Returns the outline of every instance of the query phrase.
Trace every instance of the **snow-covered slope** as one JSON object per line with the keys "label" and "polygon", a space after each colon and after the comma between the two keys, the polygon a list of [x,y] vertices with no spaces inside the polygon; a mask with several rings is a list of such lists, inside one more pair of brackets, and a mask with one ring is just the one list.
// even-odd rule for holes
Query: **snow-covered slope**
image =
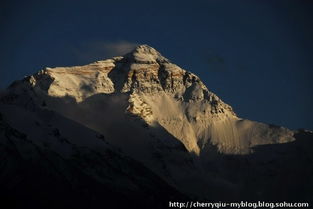
{"label": "snow-covered slope", "polygon": [[[129,157],[161,178],[168,187],[176,189],[190,197],[203,198],[236,199],[241,194],[256,196],[250,193],[254,183],[250,177],[240,172],[236,175],[229,173],[238,171],[229,165],[229,156],[236,156],[230,159],[250,174],[251,164],[261,169],[264,159],[258,153],[250,162],[250,156],[255,156],[254,151],[258,152],[260,145],[289,145],[295,142],[296,132],[280,127],[239,118],[228,104],[224,103],[219,97],[210,91],[196,75],[175,65],[150,46],[140,45],[133,51],[123,56],[96,62],[83,66],[47,68],[12,84],[1,98],[1,111],[10,126],[29,135],[33,143],[41,149],[52,151],[65,158],[70,159],[79,154],[73,147],[81,146],[96,153],[116,152]],[[81,166],[82,171],[96,179],[103,180],[92,168]],[[116,181],[110,177],[107,183],[127,185],[126,188],[131,187],[127,178]],[[281,162],[286,158],[279,155],[272,158]],[[102,161],[98,159],[89,159],[89,154],[84,155],[92,162]],[[101,176],[106,175],[112,171],[103,170]],[[127,169],[134,170],[134,165],[130,164]],[[100,171],[108,165],[100,164]],[[246,176],[246,181],[241,180],[240,176]],[[150,181],[150,177],[141,181]],[[308,173],[313,168],[308,166]],[[222,196],[227,190],[227,197]],[[21,121],[17,118],[27,118]],[[246,188],[250,189],[243,193]],[[131,176],[139,174],[132,173]]]}

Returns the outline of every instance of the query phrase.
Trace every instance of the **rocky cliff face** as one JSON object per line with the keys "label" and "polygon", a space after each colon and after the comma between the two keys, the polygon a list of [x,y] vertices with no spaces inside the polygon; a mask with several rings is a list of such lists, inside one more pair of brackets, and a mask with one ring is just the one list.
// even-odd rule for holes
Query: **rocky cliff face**
{"label": "rocky cliff face", "polygon": [[[123,56],[96,62],[83,66],[47,68],[12,84],[8,89],[8,93],[1,97],[3,116],[9,120],[9,124],[29,136],[39,150],[50,150],[68,159],[80,152],[70,147],[84,147],[102,153],[106,150],[116,150],[130,157],[163,180],[168,188],[173,188],[172,193],[176,195],[175,188],[190,197],[203,198],[236,199],[240,193],[252,198],[266,197],[267,187],[261,188],[261,196],[250,194],[256,184],[248,173],[255,175],[258,183],[262,177],[252,169],[251,165],[263,171],[264,158],[258,147],[284,144],[286,148],[295,141],[297,133],[282,127],[265,124],[244,119],[237,116],[230,106],[209,90],[197,76],[172,63],[153,48],[146,45],[140,45],[131,52]],[[101,163],[92,168],[82,171],[98,181],[109,181],[99,173],[106,165]],[[70,145],[62,146],[60,132],[65,134],[71,140]],[[284,162],[285,154],[269,157],[276,162]],[[87,160],[101,162],[103,158],[94,156]],[[113,147],[102,150],[103,142]],[[311,165],[304,169],[309,174],[313,169]],[[275,175],[280,175],[286,170],[274,171]],[[16,115],[22,115],[28,120],[20,120]],[[51,140],[42,140],[51,137],[51,133],[57,134]],[[313,159],[305,154],[300,159]],[[72,126],[66,125],[68,120],[76,124]],[[270,165],[265,170],[277,169]],[[96,137],[87,135],[91,131]],[[227,197],[222,196],[227,190]],[[128,170],[132,172],[133,164]],[[52,120],[55,116],[59,120]],[[36,126],[29,126],[32,122]],[[238,168],[242,169],[236,174]],[[50,117],[46,116],[49,111]]]}

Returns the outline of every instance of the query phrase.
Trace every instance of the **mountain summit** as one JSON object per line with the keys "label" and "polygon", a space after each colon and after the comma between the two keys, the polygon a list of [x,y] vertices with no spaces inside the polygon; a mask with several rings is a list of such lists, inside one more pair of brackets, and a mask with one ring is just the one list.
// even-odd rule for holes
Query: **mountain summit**
{"label": "mountain summit", "polygon": [[[166,201],[169,197],[205,199],[215,198],[219,200],[270,199],[278,192],[282,200],[293,199],[293,193],[286,194],[284,189],[280,189],[279,185],[288,183],[286,187],[290,188],[303,183],[297,174],[290,174],[290,166],[309,177],[313,168],[308,162],[313,159],[312,153],[307,145],[312,144],[312,131],[293,131],[283,127],[256,122],[238,117],[230,106],[209,90],[198,76],[172,63],[153,48],[147,45],[140,45],[126,55],[99,61],[83,66],[46,68],[21,80],[14,82],[0,99],[1,113],[1,145],[5,148],[3,152],[12,162],[3,166],[6,176],[0,181],[7,182],[6,178],[13,182],[19,181],[13,177],[21,164],[33,165],[37,172],[33,176],[40,176],[42,170],[46,175],[43,182],[50,178],[58,180],[56,186],[60,189],[65,181],[77,188],[85,187],[92,191],[96,186],[95,197],[101,196],[101,190],[108,194],[114,189],[112,200],[120,195],[124,196],[133,193],[141,196],[149,202]],[[306,185],[313,185],[311,181],[300,188],[309,197],[311,195]],[[28,172],[24,171],[20,174],[28,178]],[[77,193],[70,187],[65,191]],[[80,178],[87,184],[78,184]],[[10,191],[11,184],[5,184]],[[22,182],[19,187],[26,188]],[[297,179],[293,184],[290,179]],[[148,205],[141,205],[144,209]]]}
{"label": "mountain summit", "polygon": [[152,63],[156,63],[169,62],[168,59],[167,59],[161,55],[158,51],[151,47],[147,45],[138,45],[133,51],[126,55],[124,56],[126,57],[131,61],[133,61],[137,63],[148,63],[146,64]]}

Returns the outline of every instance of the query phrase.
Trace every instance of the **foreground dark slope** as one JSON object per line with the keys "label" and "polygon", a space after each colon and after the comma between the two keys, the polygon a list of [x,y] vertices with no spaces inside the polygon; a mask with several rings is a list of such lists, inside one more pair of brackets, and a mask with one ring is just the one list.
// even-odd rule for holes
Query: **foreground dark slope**
{"label": "foreground dark slope", "polygon": [[101,208],[106,202],[111,205],[117,202],[116,207],[132,204],[137,207],[166,208],[169,200],[187,199],[213,201],[269,200],[274,201],[312,201],[313,193],[313,137],[310,131],[293,131],[282,127],[265,124],[239,118],[232,109],[208,89],[197,76],[171,63],[153,48],[143,45],[123,57],[117,57],[83,66],[63,68],[48,68],[22,80],[14,82],[0,100],[2,118],[1,123],[1,139],[2,159],[0,181],[5,199],[30,200],[30,205],[39,200],[43,207],[51,204],[51,208],[66,207],[87,207],[92,204]]}
{"label": "foreground dark slope", "polygon": [[[10,126],[1,112],[0,117],[0,167],[1,171],[0,182],[1,206],[8,208],[122,208],[130,207],[135,208],[164,208],[169,200],[174,199],[186,199],[186,198],[142,165],[104,143],[103,136],[78,125],[61,117],[63,128],[70,129],[75,132],[75,128],[79,128],[81,132],[86,132],[91,135],[84,140],[96,140],[105,144],[101,151],[95,149],[91,149],[92,145],[80,144],[75,138],[76,144],[69,138],[64,137],[61,131],[51,124],[46,124],[47,120],[51,122],[48,117],[60,117],[50,113],[44,113],[45,117],[44,122],[37,117],[35,121],[28,117],[24,122],[24,126],[29,126],[25,123],[39,126],[25,134]],[[40,132],[39,128],[48,131],[40,143],[31,136],[30,132]],[[61,150],[56,146],[66,147],[67,151]],[[63,152],[71,152],[70,156]],[[3,109],[8,110],[2,106]]]}
{"label": "foreground dark slope", "polygon": [[244,155],[226,155],[212,151],[215,149],[210,150],[210,158],[200,156],[203,165],[208,168],[212,174],[226,180],[231,184],[236,185],[237,196],[234,198],[230,198],[228,190],[221,193],[218,199],[229,200],[245,200],[256,201],[263,200],[273,202],[281,202],[285,201],[296,202],[308,202],[313,203],[313,133],[309,131],[299,130],[293,136],[297,139],[291,143],[268,145],[262,145],[255,147],[252,154]]}

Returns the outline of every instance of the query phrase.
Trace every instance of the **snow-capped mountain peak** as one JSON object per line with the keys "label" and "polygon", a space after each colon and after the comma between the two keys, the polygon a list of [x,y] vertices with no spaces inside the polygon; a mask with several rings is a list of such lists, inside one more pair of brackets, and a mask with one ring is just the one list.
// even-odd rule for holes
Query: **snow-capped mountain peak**
{"label": "snow-capped mountain peak", "polygon": [[[281,133],[280,137],[265,137],[272,129],[263,124],[240,119],[236,115],[230,106],[223,102],[220,98],[210,91],[196,75],[181,68],[162,56],[158,51],[147,45],[140,45],[131,52],[123,56],[96,62],[82,66],[47,68],[12,85],[13,91],[27,91],[38,104],[46,103],[48,107],[63,114],[72,119],[77,120],[76,116],[63,111],[63,107],[58,109],[54,101],[72,101],[79,105],[87,102],[98,95],[105,95],[112,97],[120,94],[122,99],[118,102],[123,104],[123,111],[141,118],[148,124],[158,124],[182,142],[189,151],[199,154],[209,144],[216,145],[221,152],[232,153],[249,153],[252,147],[259,144],[287,142],[293,140],[291,132],[283,128],[275,129],[275,133]],[[88,126],[93,126],[86,121],[79,121]]]}
{"label": "snow-capped mountain peak", "polygon": [[[224,103],[220,98],[208,89],[198,76],[172,63],[152,47],[145,45],[140,45],[126,55],[99,61],[82,66],[46,68],[11,85],[6,93],[0,97],[0,147],[6,147],[5,154],[14,160],[15,154],[6,150],[17,150],[28,159],[37,156],[40,162],[45,158],[56,164],[57,172],[64,174],[73,185],[78,185],[73,180],[77,173],[75,169],[79,170],[79,175],[88,176],[87,180],[103,183],[111,187],[123,188],[123,192],[132,191],[140,191],[141,177],[137,172],[150,176],[141,180],[155,186],[160,183],[159,192],[163,188],[170,189],[171,194],[177,194],[175,189],[185,194],[201,198],[210,198],[216,191],[227,192],[233,197],[247,185],[254,185],[254,179],[248,175],[252,172],[263,171],[263,157],[250,160],[249,156],[261,145],[282,144],[290,145],[295,140],[296,136],[307,137],[308,133],[295,132],[283,127],[266,124],[239,118],[228,104]],[[241,183],[241,178],[236,177],[237,166],[249,169],[248,173],[240,172],[238,176],[244,175],[249,181]],[[265,157],[278,159],[279,163],[284,163],[284,154],[271,153]],[[251,162],[260,170],[256,171],[241,162]],[[4,166],[9,174],[16,171]],[[129,172],[137,178],[127,178]],[[228,156],[233,156],[233,161],[228,161]],[[306,155],[300,155],[300,159],[306,159]],[[145,187],[143,191],[152,191]],[[23,165],[23,161],[15,160]],[[133,161],[124,156],[129,156]]]}

